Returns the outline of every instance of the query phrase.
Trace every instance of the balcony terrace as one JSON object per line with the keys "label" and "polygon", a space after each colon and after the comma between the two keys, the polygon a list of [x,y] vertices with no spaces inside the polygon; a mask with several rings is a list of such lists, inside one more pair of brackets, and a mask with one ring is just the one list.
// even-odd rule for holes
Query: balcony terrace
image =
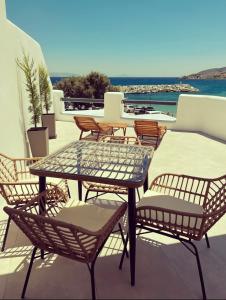
{"label": "balcony terrace", "polygon": [[[118,269],[122,248],[121,239],[115,234],[110,237],[99,258],[96,265],[96,283],[97,299],[202,299],[202,294],[195,259],[182,245],[174,240],[154,234],[147,234],[139,237],[137,241],[136,280],[135,288],[130,286],[130,275],[129,260],[126,258],[122,272]],[[160,174],[167,172],[181,174],[186,174],[207,177],[215,177],[225,174],[226,156],[226,143],[202,133],[168,130],[159,147],[155,152],[149,171],[149,180]],[[45,258],[45,264],[41,259],[35,262],[31,275],[27,291],[27,298],[86,299],[91,297],[89,274],[85,265],[71,260],[54,255],[50,255]],[[0,272],[0,299],[20,298],[22,288],[27,270],[32,248],[30,243],[16,226],[12,224],[6,246],[6,250],[0,254],[1,265]],[[206,247],[205,239],[196,244],[199,249],[208,299],[215,299],[226,298],[225,284],[226,272],[225,264],[226,260],[226,238],[225,234],[226,220],[226,215],[209,231],[210,249]],[[73,122],[57,121],[57,140],[50,140],[50,153],[79,137],[79,131]],[[1,233],[6,225],[6,215],[2,212],[5,202],[1,200]],[[73,199],[77,198],[77,183],[70,180],[69,184]],[[115,195],[104,195],[101,199],[115,199]],[[128,128],[127,135],[134,135],[134,128]]]}

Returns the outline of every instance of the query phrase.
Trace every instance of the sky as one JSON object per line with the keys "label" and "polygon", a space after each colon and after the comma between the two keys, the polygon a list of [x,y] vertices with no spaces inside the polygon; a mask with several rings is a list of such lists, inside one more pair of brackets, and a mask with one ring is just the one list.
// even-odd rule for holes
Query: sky
{"label": "sky", "polygon": [[41,45],[49,72],[59,72],[85,75],[92,71],[97,71],[110,76],[149,76],[157,77],[186,75],[211,68],[226,66],[226,0],[82,0],[6,0],[7,17],[14,23],[32,37]]}

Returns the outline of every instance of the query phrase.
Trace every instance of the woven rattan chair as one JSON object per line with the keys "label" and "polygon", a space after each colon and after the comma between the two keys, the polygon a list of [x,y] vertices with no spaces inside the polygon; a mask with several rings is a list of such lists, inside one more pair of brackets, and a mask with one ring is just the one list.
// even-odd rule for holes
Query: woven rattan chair
{"label": "woven rattan chair", "polygon": [[[74,116],[74,120],[77,126],[81,131],[80,135],[79,140],[83,139],[88,140],[95,140],[97,141],[101,135],[104,135],[113,134],[113,130],[112,126],[107,125],[103,124],[98,124],[93,117],[82,117]],[[83,136],[83,132],[90,132],[90,134],[84,137]]]}
{"label": "woven rattan chair", "polygon": [[[90,204],[85,203],[81,201],[74,202],[73,206],[61,209],[60,203],[65,201],[65,195],[58,189],[54,189],[41,194],[27,204],[17,209],[6,207],[4,209],[9,216],[18,226],[30,240],[34,247],[23,289],[21,297],[24,299],[34,259],[37,258],[36,253],[38,248],[43,252],[54,253],[86,264],[89,270],[91,278],[92,298],[95,299],[95,290],[94,269],[96,260],[107,239],[111,233],[113,229],[125,212],[127,207],[126,203],[122,203],[121,205],[111,209],[103,208]],[[45,213],[42,209],[42,215],[39,215],[39,207],[45,207]],[[62,201],[58,201],[61,196]],[[44,205],[44,198],[46,203]]]}
{"label": "woven rattan chair", "polygon": [[[113,193],[123,200],[125,199],[120,195],[128,195],[128,191],[127,188],[120,186],[113,185],[100,183],[91,182],[83,181],[82,183],[86,190],[85,198],[85,202],[94,198],[102,195],[108,193]],[[135,137],[125,136],[109,136],[105,135],[107,136],[100,137],[99,142],[112,143],[118,143],[136,145],[140,145],[140,143],[139,139]],[[89,198],[88,197],[90,192],[95,192],[97,196],[93,196]],[[138,198],[140,199],[139,190],[137,189]]]}
{"label": "woven rattan chair", "polygon": [[[39,160],[41,158],[12,158],[0,153],[0,195],[6,200],[7,204],[16,208],[30,201],[33,197],[38,195],[39,191],[39,180],[37,176],[33,176],[29,171],[29,166]],[[57,185],[59,187],[67,194],[70,195],[67,183],[65,180],[58,181],[55,183],[51,182],[47,182],[47,188],[51,188]],[[10,224],[10,218],[8,218],[7,224],[4,237],[1,251],[4,251],[8,233]]]}
{"label": "woven rattan chair", "polygon": [[156,150],[159,145],[163,137],[167,130],[165,126],[159,126],[157,121],[145,120],[135,120],[134,123],[134,129],[138,138],[140,139],[142,145],[144,145],[149,146],[147,145],[153,146]]}
{"label": "woven rattan chair", "polygon": [[[201,265],[197,247],[191,240],[199,241],[205,236],[208,249],[210,247],[207,232],[226,212],[226,175],[215,179],[211,179],[172,174],[162,174],[154,179],[149,189],[141,200],[137,206],[137,227],[143,229],[165,235],[178,240],[196,257],[202,291],[204,300],[206,295]],[[122,266],[123,256],[120,266]]]}

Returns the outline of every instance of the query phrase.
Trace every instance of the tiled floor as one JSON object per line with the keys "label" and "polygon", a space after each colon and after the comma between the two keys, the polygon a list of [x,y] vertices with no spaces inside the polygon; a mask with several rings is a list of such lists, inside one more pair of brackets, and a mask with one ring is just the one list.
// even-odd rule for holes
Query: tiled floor
{"label": "tiled floor", "polygon": [[[97,299],[183,299],[192,298],[201,300],[202,296],[195,259],[181,244],[171,239],[153,234],[141,235],[137,240],[137,270],[135,287],[130,287],[129,260],[126,259],[122,271],[117,270],[123,245],[118,235],[114,234],[108,241],[99,258],[96,265],[96,277]],[[154,156],[150,168],[150,180],[161,173],[172,172],[208,177],[220,176],[226,173],[226,144],[209,138],[200,134],[168,131]],[[32,271],[27,291],[27,298],[70,299],[85,299],[91,297],[89,273],[86,265],[57,256],[49,255],[44,262],[40,260],[36,261]],[[29,242],[13,223],[10,230],[5,252],[0,254],[0,299],[19,298],[27,270],[32,247]],[[225,286],[226,274],[226,217],[223,217],[209,232],[211,248],[207,249],[205,240],[196,243],[199,248],[207,294],[207,298],[226,298],[226,290]],[[50,148],[51,152],[71,141],[78,138],[79,132],[72,122],[57,122],[57,140],[50,140]],[[1,209],[0,214],[0,238],[3,239],[3,231],[6,224],[6,216]],[[70,181],[70,188],[75,199],[77,193],[77,183]],[[127,135],[134,135],[133,129],[129,129]],[[109,197],[104,195],[108,199],[116,196],[109,195]],[[1,208],[5,205],[2,199]]]}

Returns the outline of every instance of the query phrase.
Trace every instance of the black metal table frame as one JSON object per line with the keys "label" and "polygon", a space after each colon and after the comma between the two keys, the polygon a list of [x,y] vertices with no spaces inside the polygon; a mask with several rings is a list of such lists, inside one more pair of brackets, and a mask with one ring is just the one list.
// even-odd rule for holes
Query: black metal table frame
{"label": "black metal table frame", "polygon": [[[144,181],[140,182],[140,184],[132,187],[128,187],[128,225],[129,233],[128,231],[129,236],[130,254],[130,261],[131,281],[131,285],[134,286],[135,284],[135,271],[136,249],[136,194],[135,192],[136,188],[143,186],[144,192],[148,189],[148,171],[147,169],[146,177]],[[48,177],[48,174],[45,176],[33,173],[34,174],[39,176],[39,191],[40,193],[46,190],[46,177]],[[81,179],[77,178],[71,178],[66,176],[66,177],[58,177],[60,178],[70,179],[75,180],[78,182],[78,192],[79,200],[82,200],[82,183]],[[51,176],[50,174],[50,177],[57,177],[59,176]],[[34,173],[34,168],[33,171]],[[31,172],[32,174],[32,169]]]}

